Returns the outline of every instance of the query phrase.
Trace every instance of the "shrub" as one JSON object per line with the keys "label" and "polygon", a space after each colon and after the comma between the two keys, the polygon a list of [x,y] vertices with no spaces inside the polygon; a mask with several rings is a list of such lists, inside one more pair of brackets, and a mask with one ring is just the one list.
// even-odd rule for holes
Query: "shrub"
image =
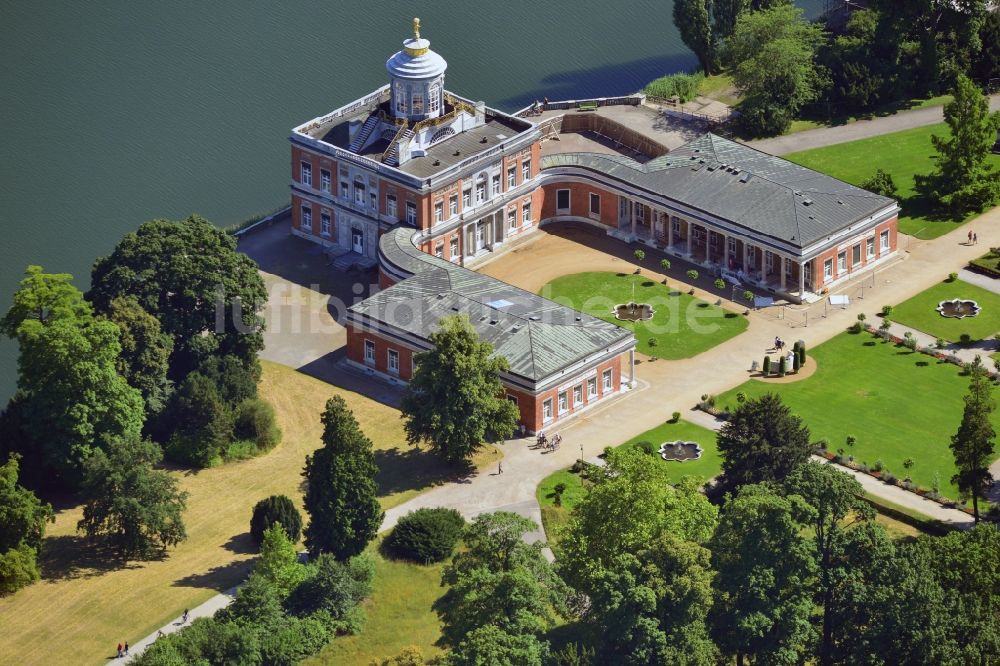
{"label": "shrub", "polygon": [[766,375],[770,372],[771,359],[769,356],[765,356],[763,361],[762,370],[763,374]]}
{"label": "shrub", "polygon": [[884,464],[882,460],[878,459],[873,466],[873,470],[877,472],[881,472],[884,468]]}
{"label": "shrub", "polygon": [[653,347],[657,346],[658,342],[657,338],[653,337],[652,337],[648,339],[648,345],[649,347]]}
{"label": "shrub", "polygon": [[897,477],[887,470],[886,469],[882,476],[882,480],[886,483],[892,485],[897,485],[898,481]]}
{"label": "shrub", "polygon": [[956,272],[952,272],[948,274],[947,282],[953,282],[957,280],[958,278],[958,273]]}
{"label": "shrub", "polygon": [[942,349],[946,347],[947,345],[947,341],[946,341],[942,338],[937,338],[935,344],[935,345],[938,349]]}
{"label": "shrub", "polygon": [[671,418],[671,422],[675,423],[679,422],[679,421],[681,417],[681,413],[678,411],[674,411]]}
{"label": "shrub", "polygon": [[828,449],[829,441],[825,438],[821,438],[815,442],[815,446],[819,449],[824,451]]}
{"label": "shrub", "polygon": [[914,460],[912,458],[908,457],[903,462],[903,464],[904,468],[908,470],[912,468],[914,464]]}
{"label": "shrub", "polygon": [[875,174],[861,184],[861,188],[882,196],[893,198],[897,198],[897,189],[890,174],[882,169],[876,169]]}
{"label": "shrub", "polygon": [[853,435],[847,435],[846,439],[846,443],[848,447],[852,447],[856,444],[857,438]]}
{"label": "shrub", "polygon": [[450,557],[464,530],[465,522],[461,515],[453,509],[439,508],[421,508],[409,513],[402,517],[385,540],[385,547],[396,557],[422,563],[438,562]]}
{"label": "shrub", "polygon": [[893,309],[894,308],[890,305],[883,305],[881,309],[881,313],[883,317],[886,317],[890,315]]}
{"label": "shrub", "polygon": [[735,397],[737,401],[737,403],[742,404],[746,402],[747,398],[746,394],[741,391],[737,393]]}
{"label": "shrub", "polygon": [[301,515],[291,499],[284,495],[273,495],[260,501],[254,506],[250,526],[250,535],[259,546],[262,542],[265,531],[275,523],[280,524],[289,538],[293,543],[298,541],[301,535],[302,523]]}
{"label": "shrub", "polygon": [[671,262],[666,258],[660,260],[659,264],[661,268],[664,272],[668,271],[671,267]]}
{"label": "shrub", "polygon": [[883,320],[878,329],[883,332],[885,335],[888,331],[891,326],[891,321],[887,319]]}
{"label": "shrub", "polygon": [[803,366],[806,361],[806,347],[804,341],[798,344],[798,353],[800,358],[800,362]]}
{"label": "shrub", "polygon": [[753,303],[755,296],[752,291],[747,290],[743,292],[743,299],[749,303]]}
{"label": "shrub", "polygon": [[0,596],[11,594],[19,589],[32,583],[40,578],[40,571],[36,561],[36,550],[23,542],[0,554]]}
{"label": "shrub", "polygon": [[250,441],[261,451],[266,451],[272,448],[280,441],[281,433],[276,423],[274,408],[267,402],[258,398],[251,398],[240,403],[235,410],[233,432],[235,438]]}
{"label": "shrub", "polygon": [[799,355],[796,352],[793,356],[793,369],[796,373],[801,369],[801,364]]}
{"label": "shrub", "polygon": [[863,329],[863,324],[859,321],[854,321],[848,329],[849,333],[854,334],[859,334]]}
{"label": "shrub", "polygon": [[912,351],[916,351],[917,344],[916,339],[910,331],[906,331],[904,335],[903,345]]}
{"label": "shrub", "polygon": [[779,362],[779,367],[778,372],[779,376],[784,376],[787,371],[787,356],[781,355]]}
{"label": "shrub", "polygon": [[652,97],[668,98],[677,97],[683,104],[697,97],[700,84],[704,77],[700,71],[692,74],[678,73],[664,76],[653,80],[644,87],[643,92]]}
{"label": "shrub", "polygon": [[693,281],[697,280],[699,277],[699,273],[698,271],[694,269],[689,269],[686,274],[689,279]]}
{"label": "shrub", "polygon": [[960,343],[964,346],[968,346],[972,344],[972,339],[969,333],[962,333],[960,336]]}
{"label": "shrub", "polygon": [[636,444],[636,448],[640,449],[645,453],[649,455],[655,455],[657,452],[657,450],[653,443],[649,441],[641,441]]}
{"label": "shrub", "polygon": [[863,313],[859,313],[857,316],[857,321],[863,323],[866,319],[866,315]]}
{"label": "shrub", "polygon": [[561,506],[562,500],[562,496],[567,488],[565,483],[560,482],[555,485],[553,489],[553,500],[555,506]]}
{"label": "shrub", "polygon": [[717,278],[714,282],[714,286],[718,289],[723,290],[721,289],[725,289],[726,285],[725,281],[721,278]]}
{"label": "shrub", "polygon": [[639,262],[643,262],[646,256],[644,250],[640,249],[636,249],[633,254],[634,258]]}

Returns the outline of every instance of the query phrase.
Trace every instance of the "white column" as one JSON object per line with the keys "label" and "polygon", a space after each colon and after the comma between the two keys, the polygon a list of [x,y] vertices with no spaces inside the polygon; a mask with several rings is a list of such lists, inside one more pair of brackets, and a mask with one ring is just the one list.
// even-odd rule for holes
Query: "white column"
{"label": "white column", "polygon": [[636,232],[636,224],[635,205],[635,201],[629,200],[630,223],[631,227],[631,234],[634,236]]}
{"label": "white column", "polygon": [[708,227],[705,227],[705,259],[706,263],[710,262],[711,257],[710,252],[710,231]]}
{"label": "white column", "polygon": [[689,220],[686,223],[687,238],[686,239],[686,255],[690,256],[692,252],[692,237],[693,235],[692,224]]}
{"label": "white column", "polygon": [[786,292],[786,265],[787,259],[783,256],[780,257],[780,288],[782,292]]}
{"label": "white column", "polygon": [[729,244],[728,242],[729,238],[728,234],[722,233],[722,241],[724,248],[723,267],[724,271],[729,269]]}
{"label": "white column", "polygon": [[743,248],[742,269],[744,273],[749,273],[749,261],[748,261],[751,248],[750,244],[745,241],[743,243]]}
{"label": "white column", "polygon": [[630,354],[629,361],[630,368],[629,381],[629,387],[631,388],[635,386],[635,350],[633,349],[628,353]]}
{"label": "white column", "polygon": [[670,215],[668,212],[667,217],[667,242],[668,248],[672,248],[673,242],[673,223]]}
{"label": "white column", "polygon": [[805,284],[804,274],[805,262],[801,262],[798,264],[799,268],[799,295],[801,299],[804,294]]}

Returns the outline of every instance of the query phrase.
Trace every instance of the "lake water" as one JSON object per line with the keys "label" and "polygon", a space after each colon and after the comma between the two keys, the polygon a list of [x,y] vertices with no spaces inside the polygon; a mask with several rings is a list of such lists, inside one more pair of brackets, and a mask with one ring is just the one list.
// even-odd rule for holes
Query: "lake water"
{"label": "lake water", "polygon": [[[212,2],[33,2],[0,0],[0,313],[5,312],[27,263],[41,264],[47,271],[74,273],[79,287],[86,290],[93,259],[108,253],[121,236],[146,220],[161,217],[175,219],[196,212],[223,226],[281,205],[288,197],[289,161],[288,133],[291,127],[357,98],[385,82],[384,62],[410,34],[413,15],[422,17],[422,34],[449,63],[446,85],[455,92],[508,111],[536,100],[633,93],[649,79],[696,65],[672,26],[670,0],[507,2],[476,4],[448,0],[420,3],[387,0],[261,3],[216,0]],[[12,392],[16,381],[16,345],[0,338],[0,406]],[[798,3],[814,14],[821,0]]]}

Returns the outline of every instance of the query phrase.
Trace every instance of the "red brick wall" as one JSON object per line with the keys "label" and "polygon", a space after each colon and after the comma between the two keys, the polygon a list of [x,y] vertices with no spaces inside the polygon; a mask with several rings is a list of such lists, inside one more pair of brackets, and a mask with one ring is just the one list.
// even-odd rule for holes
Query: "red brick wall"
{"label": "red brick wall", "polygon": [[[411,378],[413,350],[394,342],[388,341],[369,332],[357,330],[354,326],[347,325],[347,356],[350,360],[383,373],[398,377],[405,382]],[[390,349],[397,351],[399,355],[399,370],[398,375],[392,375],[388,369],[388,353]],[[366,363],[364,355],[365,340],[372,340],[375,344],[375,363]]]}
{"label": "red brick wall", "polygon": [[[613,227],[617,226],[618,204],[618,196],[608,190],[590,184],[576,183],[544,185],[540,194],[542,198],[540,219],[547,219],[562,215],[571,215],[577,217],[595,219],[606,226]],[[570,209],[568,213],[556,210],[557,190],[570,189]],[[600,213],[599,218],[590,214],[590,193],[594,193],[600,196]]]}
{"label": "red brick wall", "polygon": [[[893,217],[875,226],[873,230],[868,231],[825,251],[816,257],[813,272],[815,289],[820,289],[831,282],[863,268],[868,264],[896,251],[898,240],[898,222],[897,217]],[[829,259],[833,264],[833,277],[829,280],[824,280],[824,262]],[[880,236],[883,231],[889,231],[889,248],[886,252],[881,249]],[[867,256],[867,241],[870,237],[875,239],[875,255],[871,260]],[[847,266],[846,272],[840,270],[837,259],[841,251],[846,252]],[[853,254],[853,247],[861,244],[861,262],[857,264],[852,264]]]}
{"label": "red brick wall", "polygon": [[[598,365],[596,376],[598,387],[598,396],[593,399],[588,398],[585,373],[581,373],[580,379],[569,384],[559,384],[566,387],[568,408],[561,416],[558,412],[558,399],[559,387],[534,395],[513,388],[507,387],[506,392],[517,397],[519,410],[521,414],[521,421],[529,431],[536,431],[558,427],[560,420],[568,418],[576,411],[617,392],[620,384],[622,357],[618,356]],[[603,390],[602,373],[608,368],[612,369],[612,386],[614,390],[608,393]],[[543,423],[543,402],[551,398],[553,406],[553,419],[547,423]],[[573,386],[582,385],[583,401],[578,407],[573,404]]]}

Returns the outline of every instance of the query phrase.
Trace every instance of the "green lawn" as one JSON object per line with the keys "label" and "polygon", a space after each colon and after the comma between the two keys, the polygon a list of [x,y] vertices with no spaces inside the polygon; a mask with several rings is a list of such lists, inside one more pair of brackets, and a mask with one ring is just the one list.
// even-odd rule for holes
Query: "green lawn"
{"label": "green lawn", "polygon": [[[754,398],[768,392],[777,393],[808,425],[813,440],[827,439],[831,451],[846,447],[846,437],[853,434],[858,440],[846,455],[853,455],[857,461],[873,465],[880,459],[888,470],[900,477],[910,476],[915,483],[925,488],[932,488],[935,472],[939,477],[941,494],[957,499],[957,489],[949,483],[955,469],[949,443],[961,420],[968,380],[957,366],[878,340],[873,335],[843,333],[810,351],[819,366],[810,378],[783,384],[772,384],[751,380],[717,397],[717,404],[726,408],[735,408],[737,391]],[[1000,432],[1000,411],[993,414],[993,426]],[[906,470],[902,464],[908,457],[914,460],[913,468]]]}
{"label": "green lawn", "polygon": [[[960,280],[952,282],[943,281],[936,285],[894,307],[888,319],[951,342],[958,342],[963,333],[970,335],[973,340],[981,340],[990,338],[1000,330],[1000,295]],[[978,317],[950,318],[941,316],[935,309],[942,300],[949,300],[956,298],[974,299],[982,308]]]}
{"label": "green lawn", "polygon": [[[937,215],[915,196],[913,174],[931,173],[934,166],[932,159],[935,151],[931,143],[931,135],[947,136],[949,132],[947,125],[942,123],[859,140],[785,155],[786,159],[858,186],[872,176],[879,167],[891,174],[898,190],[902,211],[899,220],[899,231],[924,239],[935,238],[946,233],[973,216],[962,219],[946,219]],[[1000,155],[990,155],[990,161],[1000,168]]]}
{"label": "green lawn", "polygon": [[369,666],[372,660],[395,656],[408,646],[417,647],[425,658],[442,654],[442,650],[433,644],[440,638],[440,622],[431,605],[445,592],[440,584],[443,564],[421,565],[387,559],[378,553],[379,538],[368,550],[376,559],[373,593],[364,604],[366,619],[363,629],[359,634],[336,638],[318,654],[302,662],[302,666],[334,665],[339,666]]}
{"label": "green lawn", "polygon": [[[606,272],[586,272],[561,277],[545,285],[539,293],[545,297],[610,322],[634,330],[637,342],[637,352],[666,359],[678,359],[692,357],[744,331],[748,325],[747,319],[738,314],[677,291],[642,275]],[[652,304],[654,314],[651,320],[643,322],[618,321],[612,313],[615,305],[632,301],[634,295],[635,302]]]}
{"label": "green lawn", "polygon": [[793,121],[791,126],[786,135],[807,130],[853,123],[862,120],[893,115],[900,111],[944,105],[952,100],[952,95],[946,94],[923,99],[898,102],[866,114],[846,116],[827,121],[812,119],[798,119]]}
{"label": "green lawn", "polygon": [[703,450],[702,456],[698,459],[681,462],[675,461],[666,461],[658,457],[670,471],[670,483],[677,483],[685,476],[691,476],[703,483],[721,473],[721,460],[716,445],[716,432],[682,420],[676,423],[667,422],[641,434],[623,444],[622,447],[635,447],[641,442],[650,442],[658,450],[661,443],[679,440],[696,442]]}

